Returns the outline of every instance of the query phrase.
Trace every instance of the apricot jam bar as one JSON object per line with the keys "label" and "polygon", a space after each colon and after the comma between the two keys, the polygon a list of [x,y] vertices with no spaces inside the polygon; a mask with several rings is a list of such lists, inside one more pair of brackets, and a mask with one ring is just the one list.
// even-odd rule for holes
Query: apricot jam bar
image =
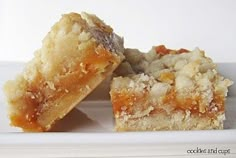
{"label": "apricot jam bar", "polygon": [[123,54],[123,39],[116,35],[111,27],[107,25],[94,15],[83,13],[81,15],[76,13],[64,14],[58,23],[54,25],[51,30],[43,40],[41,48],[35,52],[35,56],[27,65],[22,73],[14,80],[8,81],[5,85],[4,89],[6,94],[9,105],[9,114],[11,125],[19,127],[26,131],[48,131],[57,120],[61,119],[96,87],[109,75],[112,74],[113,70],[120,64],[124,57]]}
{"label": "apricot jam bar", "polygon": [[234,83],[228,79],[226,79],[217,72],[216,66],[210,58],[206,57],[204,51],[197,48],[191,51],[185,49],[175,50],[168,49],[163,45],[154,47],[147,53],[142,53],[135,49],[126,49],[124,54],[126,58],[115,72],[117,76],[112,80],[110,93],[115,120],[115,127],[117,131],[145,131],[168,130],[191,130],[214,129],[223,129],[223,122],[225,118],[225,102],[229,86]]}

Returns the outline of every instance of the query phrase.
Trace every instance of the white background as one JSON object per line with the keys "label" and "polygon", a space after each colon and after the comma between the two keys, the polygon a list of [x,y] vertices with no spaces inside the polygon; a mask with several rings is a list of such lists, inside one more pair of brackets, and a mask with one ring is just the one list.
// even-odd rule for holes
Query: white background
{"label": "white background", "polygon": [[41,41],[54,23],[59,20],[61,14],[72,12],[79,12],[84,11],[95,14],[102,19],[108,24],[111,25],[118,34],[124,37],[126,47],[135,47],[145,51],[149,50],[154,45],[164,44],[170,48],[178,48],[183,47],[189,49],[193,49],[197,46],[206,51],[207,55],[217,62],[236,62],[236,0],[119,0],[115,1],[109,0],[44,0],[37,1],[25,0],[18,1],[8,0],[0,0],[0,61],[25,61],[30,60],[33,56],[33,52],[41,46]]}

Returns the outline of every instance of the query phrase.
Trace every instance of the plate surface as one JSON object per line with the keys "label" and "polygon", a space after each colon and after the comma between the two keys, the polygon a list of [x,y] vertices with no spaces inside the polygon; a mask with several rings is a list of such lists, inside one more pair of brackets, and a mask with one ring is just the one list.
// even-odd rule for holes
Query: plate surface
{"label": "plate surface", "polygon": [[[153,144],[172,145],[173,153],[177,153],[181,151],[179,149],[178,152],[173,144],[185,144],[181,148],[184,152],[187,147],[187,144],[232,144],[231,148],[236,149],[236,84],[230,87],[229,94],[226,105],[226,118],[224,130],[189,131],[169,131],[147,132],[114,132],[113,128],[114,126],[112,110],[109,100],[107,100],[105,95],[98,97],[96,92],[79,105],[73,110],[62,120],[57,124],[53,130],[55,132],[41,133],[21,133],[21,130],[17,128],[9,126],[9,121],[7,115],[7,106],[5,97],[2,90],[2,87],[6,80],[15,78],[16,74],[22,71],[24,63],[4,62],[0,62],[0,85],[1,86],[0,95],[0,151],[4,145],[6,151],[14,146],[17,148],[22,145],[26,148],[33,144],[42,147],[43,144],[50,148],[50,145],[66,145],[72,145],[74,144],[81,145],[80,152],[87,150],[86,145],[94,145],[94,150],[103,145],[111,148],[111,145],[132,145],[123,150],[128,150],[132,146]],[[234,74],[234,68],[236,67],[236,63],[220,63],[218,66],[219,71],[225,76],[236,82],[236,74]],[[108,84],[104,83],[100,87],[106,95]],[[109,153],[111,154],[118,151],[112,148]],[[160,148],[160,146],[156,146],[156,150]],[[100,97],[104,100],[99,100]],[[9,144],[11,147],[7,148]],[[101,144],[98,146],[95,144]]]}

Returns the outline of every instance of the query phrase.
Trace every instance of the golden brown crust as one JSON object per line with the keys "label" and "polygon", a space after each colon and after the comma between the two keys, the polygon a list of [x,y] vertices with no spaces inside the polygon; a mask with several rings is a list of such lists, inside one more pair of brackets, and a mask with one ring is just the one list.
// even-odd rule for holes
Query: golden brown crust
{"label": "golden brown crust", "polygon": [[[123,44],[122,39],[113,33],[112,29],[95,16],[83,12],[84,19],[80,14],[74,13],[63,15],[60,21],[55,24],[52,29],[45,38],[43,42],[42,48],[37,51],[33,60],[28,63],[23,73],[15,80],[6,82],[5,89],[10,107],[9,113],[12,125],[20,127],[25,131],[46,131],[50,130],[55,121],[62,118],[75,106],[84,98],[109,75],[110,75],[123,59],[122,52]],[[104,41],[96,36],[98,30],[99,34],[104,34]]]}

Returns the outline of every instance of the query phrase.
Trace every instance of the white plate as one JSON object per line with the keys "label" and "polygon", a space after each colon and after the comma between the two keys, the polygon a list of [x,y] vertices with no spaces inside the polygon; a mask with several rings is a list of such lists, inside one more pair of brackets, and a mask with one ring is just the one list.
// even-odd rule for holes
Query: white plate
{"label": "white plate", "polygon": [[[103,151],[102,155],[108,157],[115,154],[122,157],[127,156],[145,156],[143,157],[168,156],[172,155],[179,156],[190,156],[187,152],[188,149],[194,149],[200,146],[202,148],[211,148],[216,147],[224,149],[229,148],[231,153],[226,156],[235,156],[236,150],[236,85],[234,84],[230,89],[229,96],[226,103],[226,113],[225,130],[187,131],[170,131],[148,132],[126,132],[118,133],[113,131],[113,118],[111,105],[108,100],[97,100],[96,93],[81,104],[56,125],[53,131],[59,131],[61,132],[37,133],[20,133],[21,130],[17,128],[9,126],[9,122],[7,116],[7,104],[2,89],[4,82],[9,79],[13,79],[17,73],[21,71],[23,67],[23,63],[18,63],[0,62],[0,84],[1,86],[0,97],[0,155],[6,155],[10,154],[14,155],[19,154],[24,155],[25,150],[32,147],[31,152],[40,154],[39,149],[47,153],[57,155],[59,152],[61,156],[69,156],[67,152],[74,153],[79,153],[83,156],[96,156],[101,155],[100,151]],[[235,69],[236,63],[220,63],[219,66],[219,71],[224,75],[234,81],[236,81]],[[63,148],[63,151],[58,151],[56,147]],[[17,151],[13,153],[10,152],[12,148]],[[223,155],[217,154],[215,156],[221,156]],[[107,97],[101,96],[103,99]]]}

